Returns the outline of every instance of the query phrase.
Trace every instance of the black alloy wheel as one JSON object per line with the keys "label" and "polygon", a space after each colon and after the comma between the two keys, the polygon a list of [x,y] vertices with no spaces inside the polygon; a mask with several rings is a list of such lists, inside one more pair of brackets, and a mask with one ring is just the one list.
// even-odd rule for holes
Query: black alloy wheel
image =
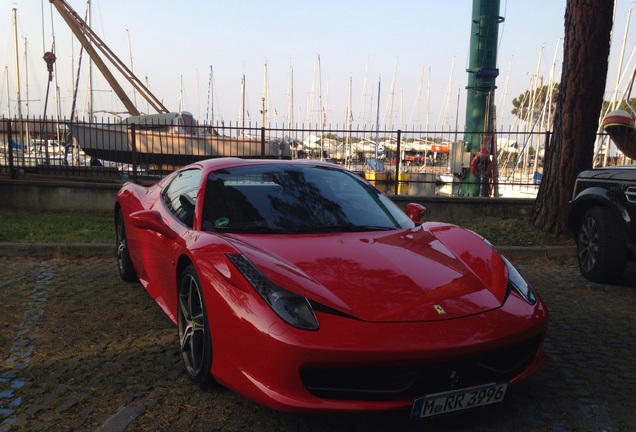
{"label": "black alloy wheel", "polygon": [[178,308],[178,334],[180,346],[180,351],[184,366],[189,379],[196,384],[203,388],[209,386],[213,381],[211,373],[212,351],[211,337],[201,285],[197,274],[193,266],[189,265],[184,271],[179,285]]}
{"label": "black alloy wheel", "polygon": [[118,209],[116,215],[116,237],[117,259],[119,274],[122,280],[129,282],[136,282],[138,279],[131,260],[128,248],[123,216],[121,209]]}
{"label": "black alloy wheel", "polygon": [[621,278],[626,266],[627,258],[627,251],[624,236],[619,225],[608,209],[601,207],[590,208],[584,215],[579,230],[577,241],[577,253],[580,270],[583,276],[592,281],[600,283],[612,283],[617,281]]}

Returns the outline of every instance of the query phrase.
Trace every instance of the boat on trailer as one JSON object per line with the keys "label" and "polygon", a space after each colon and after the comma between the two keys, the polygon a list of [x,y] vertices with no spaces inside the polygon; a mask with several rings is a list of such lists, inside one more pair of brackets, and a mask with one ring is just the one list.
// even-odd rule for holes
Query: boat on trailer
{"label": "boat on trailer", "polygon": [[[106,45],[106,44],[74,10],[65,0],[50,0],[82,45],[131,116],[118,123],[107,124],[75,122],[68,122],[69,131],[81,149],[93,159],[110,161],[120,163],[139,163],[147,167],[154,166],[173,167],[182,166],[203,159],[227,156],[248,157],[286,158],[290,156],[289,145],[284,140],[274,141],[243,136],[232,137],[218,134],[212,127],[199,127],[191,114],[186,112],[170,112],[163,104]],[[159,114],[142,114],[113,75],[105,60],[109,62],[157,112]]]}
{"label": "boat on trailer", "polygon": [[73,122],[68,123],[69,130],[82,150],[92,158],[122,163],[133,163],[133,150],[136,155],[136,162],[147,166],[156,165],[167,165],[180,166],[204,159],[229,156],[249,158],[265,157],[270,158],[290,158],[290,144],[282,140],[263,140],[245,136],[233,137],[219,134],[217,130],[211,127],[200,127],[189,112],[171,112],[165,113],[130,116],[118,123],[95,123]]}

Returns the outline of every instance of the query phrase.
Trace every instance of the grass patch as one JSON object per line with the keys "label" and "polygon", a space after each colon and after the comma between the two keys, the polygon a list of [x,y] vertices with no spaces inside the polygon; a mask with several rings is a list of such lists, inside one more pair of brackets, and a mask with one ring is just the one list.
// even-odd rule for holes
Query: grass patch
{"label": "grass patch", "polygon": [[481,235],[497,246],[570,246],[574,245],[573,239],[567,235],[562,235],[556,236],[538,229],[530,224],[527,218],[515,218],[503,219],[492,217],[470,219],[456,222],[457,224],[465,227]]}
{"label": "grass patch", "polygon": [[110,243],[114,242],[115,235],[113,217],[111,213],[81,212],[30,211],[10,209],[0,209],[0,242],[21,243]]}
{"label": "grass patch", "polygon": [[[113,243],[115,237],[113,217],[111,213],[32,211],[28,211],[8,209],[0,209],[0,242],[23,243]],[[470,219],[454,222],[481,235],[497,246],[533,246],[574,245],[573,241],[568,236],[562,235],[557,237],[539,230],[528,223],[527,219],[503,219],[492,217]]]}

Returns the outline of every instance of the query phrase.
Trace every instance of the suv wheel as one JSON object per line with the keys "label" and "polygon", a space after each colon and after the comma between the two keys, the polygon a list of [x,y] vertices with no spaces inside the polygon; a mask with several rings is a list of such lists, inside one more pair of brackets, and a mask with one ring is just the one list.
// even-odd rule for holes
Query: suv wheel
{"label": "suv wheel", "polygon": [[610,283],[615,282],[621,278],[626,266],[627,258],[627,250],[623,233],[608,209],[600,207],[595,207],[588,210],[584,215],[578,232],[577,243],[577,253],[580,270],[584,277],[592,281],[602,283]]}

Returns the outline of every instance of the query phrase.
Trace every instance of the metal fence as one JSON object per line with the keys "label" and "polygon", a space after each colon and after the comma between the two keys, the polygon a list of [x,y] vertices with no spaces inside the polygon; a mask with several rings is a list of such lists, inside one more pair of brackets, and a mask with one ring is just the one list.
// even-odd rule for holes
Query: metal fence
{"label": "metal fence", "polygon": [[[92,180],[131,180],[139,182],[152,181],[179,167],[203,159],[221,157],[299,159],[314,159],[330,161],[364,173],[366,178],[387,193],[418,195],[456,195],[463,169],[468,168],[464,148],[467,131],[434,131],[378,128],[372,129],[316,125],[287,127],[230,124],[198,125],[190,115],[172,114],[131,117],[123,121],[107,121],[93,122],[45,119],[0,119],[0,175],[12,178],[58,178]],[[549,134],[510,131],[496,134],[496,146],[492,156],[496,167],[494,196],[532,196],[536,193],[541,176],[543,151],[549,140]]]}

